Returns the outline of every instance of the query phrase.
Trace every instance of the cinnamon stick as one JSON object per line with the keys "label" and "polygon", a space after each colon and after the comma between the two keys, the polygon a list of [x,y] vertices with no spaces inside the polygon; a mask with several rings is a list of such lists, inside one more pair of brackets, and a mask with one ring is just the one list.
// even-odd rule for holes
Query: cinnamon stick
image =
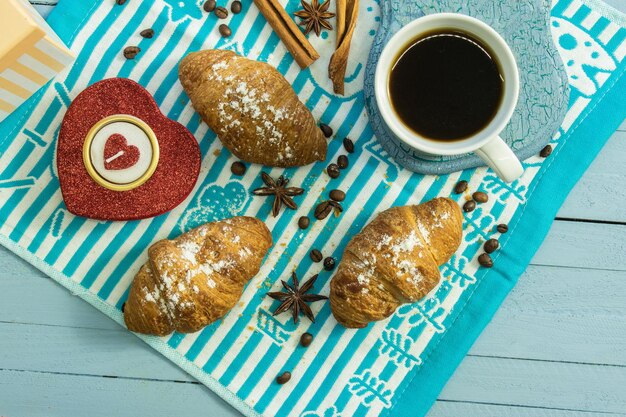
{"label": "cinnamon stick", "polygon": [[337,24],[336,35],[337,33],[336,49],[330,60],[328,69],[330,78],[333,83],[333,89],[336,94],[344,95],[344,81],[351,41],[356,24],[358,14],[359,0],[337,0],[336,4]]}
{"label": "cinnamon stick", "polygon": [[255,4],[279,37],[298,64],[302,69],[306,68],[319,58],[319,54],[317,52],[304,35],[282,6],[277,0],[253,0]]}

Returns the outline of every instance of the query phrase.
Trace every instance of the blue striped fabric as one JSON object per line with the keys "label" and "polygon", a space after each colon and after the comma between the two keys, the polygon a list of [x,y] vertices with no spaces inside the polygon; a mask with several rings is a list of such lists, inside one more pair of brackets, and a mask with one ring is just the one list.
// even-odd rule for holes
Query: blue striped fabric
{"label": "blue striped fabric", "polygon": [[[247,415],[358,416],[403,415],[410,400],[413,414],[423,416],[459,360],[454,359],[434,372],[431,365],[447,354],[454,358],[463,352],[450,343],[440,343],[446,336],[465,331],[464,310],[474,308],[480,284],[499,286],[498,279],[516,281],[512,273],[526,267],[507,253],[507,243],[529,224],[502,237],[501,267],[487,272],[480,269],[475,258],[483,241],[495,235],[495,224],[509,222],[522,215],[529,202],[550,197],[532,194],[540,182],[557,181],[559,175],[547,174],[545,161],[537,156],[525,161],[525,176],[511,184],[504,184],[489,170],[478,168],[443,176],[423,176],[403,170],[383,152],[367,122],[362,94],[363,68],[378,21],[378,5],[372,0],[363,3],[347,78],[345,98],[334,95],[326,73],[327,61],[333,51],[334,39],[327,35],[311,40],[323,58],[307,70],[301,71],[256,8],[250,5],[229,20],[234,36],[224,40],[217,31],[218,20],[202,12],[201,1],[160,0],[127,2],[123,7],[96,0],[74,2],[63,0],[51,15],[50,23],[78,55],[77,62],[0,125],[0,242],[122,324],[121,308],[134,275],[146,259],[146,250],[155,240],[175,236],[201,223],[236,215],[256,216],[266,222],[276,242],[260,271],[244,291],[241,301],[225,318],[194,334],[142,338]],[[174,211],[156,218],[131,222],[100,222],[74,217],[64,207],[54,166],[56,133],[70,100],[95,81],[114,76],[130,77],[149,89],[166,115],[186,125],[198,140],[203,156],[202,175],[190,197]],[[462,203],[464,197],[452,195],[452,188],[459,179],[468,180],[470,189],[488,191],[491,200],[465,216],[465,239],[456,255],[442,269],[443,282],[427,297],[415,305],[401,307],[390,319],[357,331],[344,329],[333,319],[328,303],[314,303],[315,324],[305,319],[295,326],[287,315],[274,317],[270,314],[276,306],[265,294],[294,271],[303,279],[320,272],[316,290],[326,295],[331,275],[307,257],[312,247],[339,259],[346,243],[378,212],[391,206],[419,203],[437,196],[451,196]],[[350,157],[350,168],[333,181],[323,172],[327,161],[287,170],[250,165],[243,178],[232,175],[228,167],[235,160],[193,110],[177,79],[177,63],[187,52],[214,47],[228,49],[275,66],[283,73],[317,119],[333,126],[337,138],[351,137],[357,149]],[[594,3],[571,0],[558,0],[554,5],[551,23],[556,44],[566,64],[572,91],[570,109],[559,133],[551,140],[555,151],[549,161],[559,160],[559,150],[617,83],[626,68],[626,31],[623,19]],[[262,168],[275,177],[283,173],[308,192],[297,198],[298,211],[284,210],[278,218],[270,217],[271,202],[252,196],[249,191],[261,185],[259,175]],[[343,215],[315,222],[304,232],[295,225],[300,216],[309,215],[332,187],[348,190]],[[143,49],[137,60],[125,60],[120,52],[131,43]],[[328,162],[344,152],[339,139],[329,142]],[[314,343],[305,350],[297,342],[305,330],[315,335]],[[279,386],[273,379],[284,370],[292,371],[291,383]],[[155,30],[155,39],[142,39],[138,33],[149,26]],[[476,328],[482,328],[493,312],[486,306]],[[404,391],[415,386],[424,388],[407,400]],[[295,0],[285,4],[290,13],[300,6]],[[521,258],[530,258],[530,249]]]}

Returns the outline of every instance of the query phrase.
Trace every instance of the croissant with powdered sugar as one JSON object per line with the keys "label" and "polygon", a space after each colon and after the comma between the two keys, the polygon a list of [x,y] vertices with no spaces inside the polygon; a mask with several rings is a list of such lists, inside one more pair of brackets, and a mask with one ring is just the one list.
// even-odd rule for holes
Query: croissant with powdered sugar
{"label": "croissant with powdered sugar", "polygon": [[309,110],[300,100],[287,80],[273,67],[269,64],[248,59],[226,50],[205,50],[187,55],[179,64],[179,78],[195,109],[228,149],[236,156],[244,161],[279,167],[303,166],[326,158],[327,142]]}
{"label": "croissant with powdered sugar", "polygon": [[418,301],[431,291],[440,281],[439,267],[449,260],[461,243],[463,215],[457,203],[447,198],[437,198],[419,205],[390,208],[382,212],[347,244],[337,271],[330,284],[330,303],[332,312],[339,323],[350,328],[363,328],[370,322],[381,320],[391,315],[400,305]]}
{"label": "croissant with powdered sugar", "polygon": [[186,333],[194,332],[224,316],[238,301],[247,282],[258,273],[264,257],[272,244],[272,236],[264,223],[256,218],[246,217],[235,217],[230,219],[204,224],[172,240],[162,240],[152,245],[148,251],[148,262],[142,266],[134,279],[124,309],[124,319],[129,330],[140,333],[163,336],[175,331]]}

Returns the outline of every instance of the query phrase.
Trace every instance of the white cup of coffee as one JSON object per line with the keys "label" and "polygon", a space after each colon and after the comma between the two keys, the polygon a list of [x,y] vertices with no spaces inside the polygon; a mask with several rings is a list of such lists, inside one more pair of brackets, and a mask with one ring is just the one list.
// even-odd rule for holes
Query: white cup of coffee
{"label": "white cup of coffee", "polygon": [[519,72],[513,53],[502,37],[488,25],[472,17],[451,13],[441,13],[421,17],[406,25],[393,36],[383,50],[376,68],[375,81],[375,96],[381,116],[392,132],[408,146],[431,155],[456,155],[475,152],[506,182],[511,182],[521,176],[523,169],[519,160],[499,135],[509,122],[517,104],[519,92]]}

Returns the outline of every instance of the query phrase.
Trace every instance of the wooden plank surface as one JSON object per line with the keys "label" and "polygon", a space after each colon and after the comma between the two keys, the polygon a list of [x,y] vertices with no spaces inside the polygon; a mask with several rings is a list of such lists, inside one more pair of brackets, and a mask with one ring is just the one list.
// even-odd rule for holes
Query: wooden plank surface
{"label": "wooden plank surface", "polygon": [[618,131],[605,146],[600,155],[592,164],[589,169],[571,192],[569,197],[558,213],[558,218],[581,219],[619,222],[626,219],[626,165],[623,158],[626,153],[626,125],[621,126],[622,131]]}
{"label": "wooden plank surface", "polygon": [[214,395],[209,389],[198,383],[182,383],[167,381],[94,377],[82,375],[0,370],[0,415],[8,417],[68,417],[72,416],[85,417],[122,417],[126,416],[139,417],[205,416],[214,417],[239,416],[232,407]]}
{"label": "wooden plank surface", "polygon": [[[529,268],[448,384],[430,413],[429,417],[546,417],[586,417],[600,415],[626,416],[626,310],[626,178],[626,122],[612,138],[571,194],[559,214],[551,232]],[[4,249],[0,250],[0,416],[136,416],[209,415],[213,417],[234,416],[239,414],[215,395],[109,319]],[[612,5],[626,12],[626,0],[608,0]]]}

